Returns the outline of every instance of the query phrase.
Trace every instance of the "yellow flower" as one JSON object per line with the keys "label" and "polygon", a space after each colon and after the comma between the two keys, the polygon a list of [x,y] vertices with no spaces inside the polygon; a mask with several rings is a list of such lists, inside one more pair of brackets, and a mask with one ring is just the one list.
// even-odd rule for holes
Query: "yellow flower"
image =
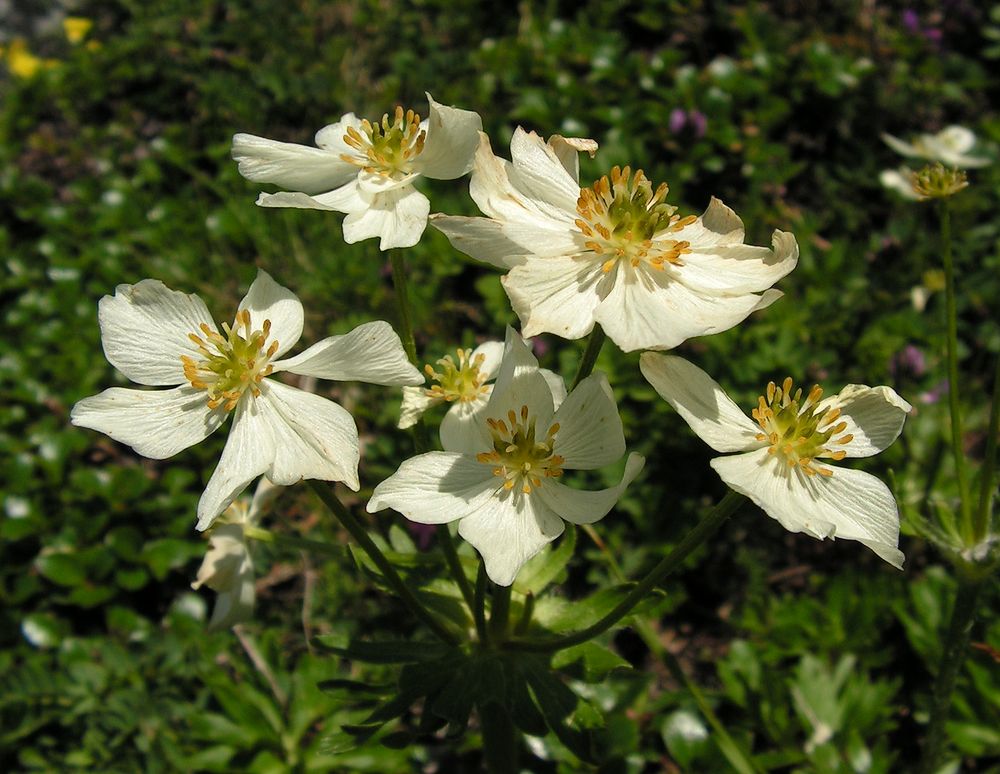
{"label": "yellow flower", "polygon": [[87,35],[93,24],[91,20],[83,17],[66,17],[63,21],[63,29],[67,40],[74,45],[81,43]]}
{"label": "yellow flower", "polygon": [[10,43],[6,53],[6,61],[8,70],[16,77],[27,79],[32,77],[41,70],[53,67],[58,62],[50,59],[41,59],[30,52],[25,41],[20,38],[15,38]]}

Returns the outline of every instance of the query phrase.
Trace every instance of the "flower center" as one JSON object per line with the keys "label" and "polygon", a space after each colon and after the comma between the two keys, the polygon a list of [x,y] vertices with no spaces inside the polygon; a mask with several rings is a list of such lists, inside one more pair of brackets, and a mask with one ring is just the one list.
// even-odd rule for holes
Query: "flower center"
{"label": "flower center", "polygon": [[410,110],[405,111],[397,105],[392,122],[387,112],[380,121],[373,124],[366,119],[362,120],[360,131],[354,127],[348,127],[344,136],[344,142],[362,154],[363,160],[347,154],[340,156],[343,160],[360,167],[367,172],[373,172],[388,177],[398,174],[406,175],[411,171],[413,159],[422,152],[427,132],[421,128],[419,115]]}
{"label": "flower center", "polygon": [[577,204],[578,219],[574,222],[587,239],[586,247],[603,258],[602,272],[609,273],[620,259],[628,260],[633,269],[644,263],[656,270],[663,270],[665,264],[684,265],[680,256],[690,252],[690,242],[663,238],[664,234],[679,231],[697,220],[695,216],[681,217],[675,214],[677,208],[664,202],[669,189],[666,183],[661,183],[654,193],[651,183],[640,169],[633,176],[628,165],[624,169],[614,166],[609,177],[604,176],[595,182],[591,188],[582,188]]}
{"label": "flower center", "polygon": [[519,416],[513,409],[508,412],[506,420],[489,418],[487,422],[493,441],[493,451],[478,454],[477,459],[480,463],[494,465],[493,475],[503,479],[503,487],[510,491],[516,486],[525,494],[531,493],[532,489],[540,487],[544,478],[557,478],[562,476],[563,457],[552,453],[555,437],[559,429],[559,424],[555,423],[549,428],[544,440],[536,440],[535,418],[529,416],[528,407],[522,405]]}
{"label": "flower center", "polygon": [[242,310],[237,313],[234,329],[224,322],[222,326],[226,335],[221,335],[203,322],[200,327],[201,335],[190,332],[189,337],[197,346],[203,358],[198,360],[187,355],[181,356],[185,376],[194,388],[206,390],[208,397],[208,405],[212,410],[223,404],[226,411],[231,411],[248,388],[255,397],[260,394],[259,383],[274,370],[269,362],[278,349],[278,342],[274,341],[264,350],[271,326],[270,319],[265,319],[261,330],[251,331],[250,311]]}
{"label": "flower center", "polygon": [[438,383],[424,391],[430,397],[452,402],[472,402],[489,391],[485,384],[487,375],[479,371],[486,357],[481,353],[472,358],[470,349],[457,349],[458,365],[450,355],[436,361],[442,372],[435,371],[429,364],[424,369],[429,378]]}
{"label": "flower center", "polygon": [[849,443],[854,439],[852,434],[842,434],[847,427],[847,422],[837,421],[841,413],[839,407],[820,411],[814,408],[824,392],[819,386],[814,386],[803,402],[801,387],[793,392],[793,381],[789,376],[779,388],[773,381],[768,384],[765,396],[760,396],[752,415],[763,432],[756,435],[756,440],[769,442],[769,453],[784,459],[790,468],[798,467],[808,476],[816,475],[833,476],[832,469],[815,465],[816,458],[828,458],[838,462],[847,455],[844,449],[835,450],[829,447]]}

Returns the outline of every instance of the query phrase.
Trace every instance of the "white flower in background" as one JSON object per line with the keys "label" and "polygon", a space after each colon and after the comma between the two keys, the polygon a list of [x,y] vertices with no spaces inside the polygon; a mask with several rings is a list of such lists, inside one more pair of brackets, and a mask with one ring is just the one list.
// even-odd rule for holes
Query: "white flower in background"
{"label": "white flower in background", "polygon": [[242,175],[255,182],[272,183],[291,190],[274,194],[261,193],[256,204],[266,207],[287,207],[336,211],[348,214],[343,223],[344,240],[349,243],[379,236],[381,250],[417,244],[427,224],[429,200],[412,185],[421,176],[445,180],[457,178],[469,172],[482,124],[477,113],[438,104],[428,94],[429,118],[423,121],[412,111],[397,107],[392,118],[386,113],[380,122],[373,123],[347,112],[339,121],[320,129],[315,136],[316,148],[271,140],[248,134],[235,134],[231,151]]}
{"label": "white flower in background", "polygon": [[903,166],[897,169],[883,170],[880,174],[879,179],[881,184],[886,188],[894,191],[905,199],[912,201],[919,201],[925,198],[916,192],[913,185],[913,171],[907,167]]}
{"label": "white flower in background", "polygon": [[726,330],[782,295],[769,287],[795,267],[799,250],[793,235],[775,230],[772,249],[743,244],[744,226],[734,212],[715,198],[702,216],[678,217],[676,208],[664,202],[666,184],[654,190],[641,171],[615,168],[587,189],[579,186],[578,150],[596,150],[594,141],[553,137],[547,142],[518,128],[511,142],[511,162],[495,157],[486,136],[481,134],[469,191],[486,218],[434,215],[431,222],[447,235],[453,246],[473,257],[510,271],[501,280],[528,337],[547,331],[569,339],[582,338],[598,322],[613,341],[624,351],[673,348],[688,338]]}
{"label": "white flower in background", "polygon": [[920,134],[909,143],[887,133],[882,133],[882,139],[894,150],[907,158],[919,158],[961,169],[968,169],[986,166],[993,162],[990,158],[983,156],[968,155],[976,144],[976,137],[972,131],[962,126],[952,125],[936,134]]}
{"label": "white flower in background", "polygon": [[645,464],[642,456],[631,453],[619,485],[595,492],[572,489],[558,482],[566,469],[598,469],[619,460],[626,448],[617,408],[605,375],[595,374],[583,380],[555,410],[551,387],[539,370],[536,360],[519,335],[508,329],[503,358],[490,400],[476,423],[477,434],[462,435],[463,446],[445,444],[445,451],[423,454],[405,461],[397,472],[376,487],[366,509],[371,513],[390,507],[413,521],[430,525],[458,521],[458,533],[481,553],[489,577],[498,585],[511,585],[523,564],[564,531],[564,521],[587,525],[604,517]]}
{"label": "white flower in background", "polygon": [[224,323],[221,335],[200,297],[168,289],[161,281],[148,279],[133,285],[119,285],[114,296],[105,296],[98,305],[103,346],[109,362],[131,380],[148,386],[174,386],[167,390],[110,389],[77,402],[72,411],[72,424],[99,430],[149,458],[164,459],[204,439],[233,414],[232,429],[219,462],[198,506],[198,529],[205,530],[251,481],[262,474],[278,485],[290,485],[304,478],[338,481],[358,490],[359,437],[352,415],[336,403],[266,377],[282,371],[331,380],[356,380],[385,385],[414,385],[424,379],[408,361],[398,337],[386,321],[363,324],[347,334],[326,338],[292,358],[278,359],[298,341],[303,327],[303,306],[292,292],[276,283],[261,270],[239,306],[233,326]]}
{"label": "white flower in background", "polygon": [[905,558],[898,549],[899,519],[896,502],[885,484],[867,472],[828,466],[828,462],[850,457],[868,457],[886,449],[898,436],[911,406],[888,387],[847,386],[838,394],[822,400],[822,390],[815,386],[803,400],[802,389],[794,390],[790,377],[780,386],[770,383],[749,419],[705,372],[681,358],[645,352],[640,359],[640,370],[653,387],[683,417],[699,437],[718,452],[743,452],[711,460],[712,466],[728,486],[748,497],[791,532],[803,532],[817,538],[840,538],[857,540],[899,569]]}
{"label": "white flower in background", "polygon": [[223,513],[210,532],[207,552],[191,588],[196,590],[205,584],[218,594],[209,625],[210,629],[224,629],[252,618],[255,601],[255,576],[245,530],[258,526],[261,517],[281,490],[265,477],[260,480],[252,499],[242,497],[233,502]]}
{"label": "white flower in background", "polygon": [[[446,402],[451,405],[440,425],[440,436],[444,448],[462,448],[466,440],[474,441],[479,434],[476,424],[487,405],[493,389],[492,381],[496,378],[503,357],[504,343],[497,341],[488,341],[473,349],[456,349],[457,361],[449,354],[435,362],[439,370],[427,364],[424,371],[434,384],[430,387],[404,387],[399,428],[406,429],[416,424],[426,410]],[[555,409],[566,398],[566,387],[561,377],[547,369],[539,369],[552,391]]]}

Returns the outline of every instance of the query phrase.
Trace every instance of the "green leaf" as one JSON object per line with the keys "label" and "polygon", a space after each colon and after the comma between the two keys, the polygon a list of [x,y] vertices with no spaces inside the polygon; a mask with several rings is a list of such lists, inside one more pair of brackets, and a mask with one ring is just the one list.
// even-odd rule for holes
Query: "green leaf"
{"label": "green leaf", "polygon": [[582,678],[587,682],[594,683],[603,681],[609,673],[616,669],[632,669],[631,664],[609,648],[592,641],[559,651],[552,658],[552,667],[556,669],[564,669],[579,662]]}
{"label": "green leaf", "polygon": [[581,600],[573,601],[560,600],[550,596],[539,599],[535,607],[534,620],[552,632],[561,633],[581,630],[596,622],[612,610],[633,588],[635,584],[625,584],[603,589]]}
{"label": "green leaf", "polygon": [[558,546],[554,549],[547,547],[540,553],[527,562],[519,572],[514,584],[514,591],[523,594],[532,593],[538,595],[561,574],[572,557],[575,549],[577,532],[574,525],[568,525],[563,537]]}
{"label": "green leaf", "polygon": [[348,659],[375,664],[399,664],[438,660],[453,654],[460,654],[460,651],[449,645],[434,641],[375,641],[353,640],[346,647],[336,644],[343,641],[337,634],[329,638],[324,635],[316,637],[316,642],[329,651]]}
{"label": "green leaf", "polygon": [[76,554],[65,552],[42,553],[37,557],[34,564],[39,573],[51,582],[64,586],[76,586],[86,581],[86,572],[82,562]]}

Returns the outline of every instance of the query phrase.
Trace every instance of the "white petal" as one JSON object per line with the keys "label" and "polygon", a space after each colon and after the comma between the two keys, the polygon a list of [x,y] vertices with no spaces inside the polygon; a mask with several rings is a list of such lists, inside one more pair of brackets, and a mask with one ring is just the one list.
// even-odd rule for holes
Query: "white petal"
{"label": "white petal", "polygon": [[251,330],[260,330],[266,320],[271,320],[270,336],[266,344],[276,340],[279,346],[273,357],[279,356],[290,349],[298,340],[302,334],[304,316],[302,304],[293,292],[275,282],[267,272],[259,269],[257,276],[239,306],[239,310],[249,310],[251,317]]}
{"label": "white petal", "polygon": [[887,133],[881,133],[882,140],[898,153],[907,157],[915,157],[921,155],[919,151],[914,145],[907,143],[896,137]]}
{"label": "white petal", "polygon": [[551,135],[547,143],[556,157],[573,180],[578,183],[579,179],[579,152],[587,152],[590,158],[594,158],[598,148],[598,144],[595,140],[586,138],[568,138],[558,135]]}
{"label": "white petal", "polygon": [[173,291],[157,280],[147,279],[133,285],[122,284],[117,287],[114,296],[104,296],[99,303],[99,318],[103,347],[109,362],[131,380],[141,384],[159,386],[183,384],[186,380],[180,355],[199,356],[197,346],[188,338],[191,333],[202,335],[199,325],[206,324],[215,332],[216,326],[202,300],[196,295]]}
{"label": "white petal", "polygon": [[976,141],[975,134],[967,128],[959,125],[950,125],[936,135],[935,140],[957,154],[963,154],[972,149]]}
{"label": "white petal", "polygon": [[671,349],[689,338],[727,330],[743,320],[756,309],[773,301],[773,294],[767,297],[750,294],[731,296],[706,295],[694,292],[672,278],[668,271],[655,271],[642,266],[635,269],[620,264],[608,275],[615,277],[613,288],[595,311],[594,316],[611,339],[625,352],[643,349]]}
{"label": "white petal", "polygon": [[411,185],[373,196],[365,210],[353,212],[344,219],[343,228],[345,241],[350,244],[372,237],[380,237],[380,250],[384,251],[392,248],[413,246],[418,242],[426,226],[430,205],[429,200]]}
{"label": "white petal", "polygon": [[429,113],[424,148],[415,161],[414,168],[422,174],[433,179],[450,180],[464,175],[471,169],[474,155],[479,144],[479,133],[482,128],[482,121],[478,113],[439,104],[428,93]]}
{"label": "white petal", "polygon": [[165,459],[201,441],[215,430],[226,418],[227,412],[221,407],[214,410],[208,409],[206,392],[187,386],[166,390],[138,390],[110,388],[97,395],[82,399],[72,408],[71,419],[73,425],[97,430],[122,443],[129,445],[140,455],[155,459]]}
{"label": "white petal", "polygon": [[522,257],[529,252],[503,234],[504,224],[500,221],[479,217],[451,216],[436,213],[430,216],[430,223],[444,234],[454,248],[467,255],[501,269],[506,269],[522,261]]}
{"label": "white petal", "polygon": [[370,200],[373,196],[410,185],[420,176],[417,172],[396,177],[374,172],[362,171],[357,177],[358,191],[363,198]]}
{"label": "white petal", "polygon": [[240,174],[251,181],[270,183],[308,194],[325,191],[341,186],[357,174],[358,168],[342,160],[339,155],[326,150],[272,140],[247,134],[235,134],[232,144],[232,157],[237,161]]}
{"label": "white petal", "polygon": [[373,513],[390,507],[412,521],[427,524],[439,524],[461,519],[483,507],[494,497],[499,481],[492,473],[491,467],[463,454],[444,452],[430,452],[405,460],[393,475],[375,487],[367,506],[368,513]]}
{"label": "white petal", "polygon": [[754,438],[762,430],[748,418],[709,375],[693,364],[679,357],[647,352],[640,355],[640,371],[654,388],[681,416],[698,436],[716,451],[723,452],[745,451],[759,447],[762,443]]}
{"label": "white petal", "polygon": [[861,471],[840,468],[834,469],[832,476],[807,476],[798,468],[792,469],[769,454],[767,448],[756,451],[712,460],[712,466],[729,486],[747,496],[790,531],[806,533],[818,538],[828,537],[858,540],[894,566],[901,569],[904,557],[898,549],[899,522],[897,506],[887,487],[877,478]]}
{"label": "white petal", "polygon": [[266,477],[262,477],[259,481],[255,489],[250,506],[247,513],[247,522],[250,524],[257,524],[270,508],[274,501],[280,494],[283,487],[276,484]]}
{"label": "white petal", "polygon": [[502,490],[502,493],[488,501],[486,505],[460,521],[458,533],[476,548],[482,556],[487,574],[494,583],[503,586],[511,585],[521,567],[564,531],[564,522],[538,496]]}
{"label": "white petal", "polygon": [[242,526],[238,524],[224,524],[213,530],[209,539],[209,546],[195,582],[190,585],[196,590],[205,584],[218,594],[209,627],[213,629],[227,628],[251,618],[255,599],[255,578],[252,561],[245,542]]}
{"label": "white petal", "polygon": [[547,257],[543,258],[530,258],[523,265],[515,266],[502,280],[514,310],[521,322],[524,335],[530,336],[549,331],[566,339],[578,339],[588,334],[593,328],[596,310],[613,279],[601,271],[599,264],[587,259],[566,257]]}
{"label": "white petal", "polygon": [[339,208],[323,203],[319,198],[296,192],[281,192],[273,194],[260,193],[256,201],[256,206],[271,208],[286,208],[313,209],[325,211],[334,211],[343,212]]}
{"label": "white petal", "polygon": [[633,452],[628,458],[621,482],[616,486],[597,491],[577,490],[564,485],[553,479],[545,479],[537,491],[538,496],[556,513],[564,520],[577,524],[591,524],[603,518],[615,505],[627,487],[644,467],[645,458]]}
{"label": "white petal", "polygon": [[478,356],[483,355],[483,360],[479,368],[480,375],[485,376],[486,381],[490,381],[494,379],[499,371],[505,348],[504,342],[496,341],[486,341],[479,345],[472,351],[471,357],[474,362]]}
{"label": "white petal", "polygon": [[535,419],[539,432],[547,431],[553,412],[552,394],[544,378],[539,372],[537,361],[520,335],[508,327],[505,343],[504,358],[485,412],[486,418],[505,418],[511,410],[518,415],[523,405],[527,407],[531,416]]}
{"label": "white petal", "polygon": [[567,397],[567,390],[565,381],[560,375],[555,373],[548,369],[540,369],[540,372],[546,381],[552,394],[554,408],[558,410]]}
{"label": "white petal", "polygon": [[208,629],[215,631],[229,628],[235,625],[252,619],[255,602],[255,576],[252,564],[248,560],[243,567],[240,576],[240,584],[228,591],[218,593]]}
{"label": "white petal", "polygon": [[519,126],[515,131],[511,141],[511,154],[513,169],[509,174],[514,187],[533,199],[542,201],[563,212],[575,214],[580,192],[579,183],[568,173],[558,155],[535,132],[526,132]]}
{"label": "white petal", "polygon": [[602,467],[618,460],[625,453],[625,443],[622,426],[615,400],[606,376],[599,372],[587,377],[568,395],[552,419],[561,426],[555,437],[553,453],[563,457],[565,469],[592,469]]}
{"label": "white petal", "polygon": [[442,447],[445,451],[472,454],[488,450],[491,446],[491,441],[485,421],[487,417],[486,411],[490,392],[473,401],[467,402],[459,402],[452,404],[442,420],[439,433]]}
{"label": "white petal", "polygon": [[683,257],[684,265],[677,270],[676,275],[679,280],[692,289],[720,295],[730,295],[764,291],[795,268],[799,253],[797,242],[792,234],[775,230],[772,239],[773,249],[748,245],[732,245],[703,249],[694,249]]}
{"label": "white petal", "polygon": [[708,208],[696,221],[677,232],[669,234],[671,239],[690,242],[693,248],[702,249],[715,246],[734,245],[742,244],[744,240],[744,225],[734,211],[717,198],[712,197]]}
{"label": "white petal", "polygon": [[346,334],[329,337],[318,342],[294,357],[274,363],[274,371],[286,370],[297,374],[338,381],[360,381],[375,384],[392,386],[424,384],[424,377],[408,360],[399,337],[386,321],[375,321],[361,325]]}
{"label": "white petal", "polygon": [[347,133],[348,128],[361,129],[362,121],[356,117],[352,111],[343,115],[339,121],[328,125],[317,131],[314,141],[316,145],[325,150],[338,156],[345,155],[355,156],[360,159],[365,158],[358,150],[345,142],[344,138]]}
{"label": "white petal", "polygon": [[852,384],[847,386],[837,395],[820,402],[817,412],[840,407],[842,413],[835,423],[846,422],[847,428],[832,440],[844,433],[853,435],[853,439],[847,444],[837,444],[834,448],[846,451],[848,457],[867,457],[881,452],[894,442],[901,432],[905,419],[913,407],[888,386],[870,387]]}
{"label": "white petal", "polygon": [[433,406],[443,402],[443,398],[431,397],[423,387],[404,386],[402,392],[402,401],[400,411],[400,418],[397,426],[401,429],[407,429],[415,425],[426,411]]}
{"label": "white petal", "polygon": [[901,167],[896,170],[884,170],[880,173],[879,180],[883,186],[900,194],[903,198],[913,201],[918,201],[924,198],[914,190],[911,181],[912,170],[905,167]]}

